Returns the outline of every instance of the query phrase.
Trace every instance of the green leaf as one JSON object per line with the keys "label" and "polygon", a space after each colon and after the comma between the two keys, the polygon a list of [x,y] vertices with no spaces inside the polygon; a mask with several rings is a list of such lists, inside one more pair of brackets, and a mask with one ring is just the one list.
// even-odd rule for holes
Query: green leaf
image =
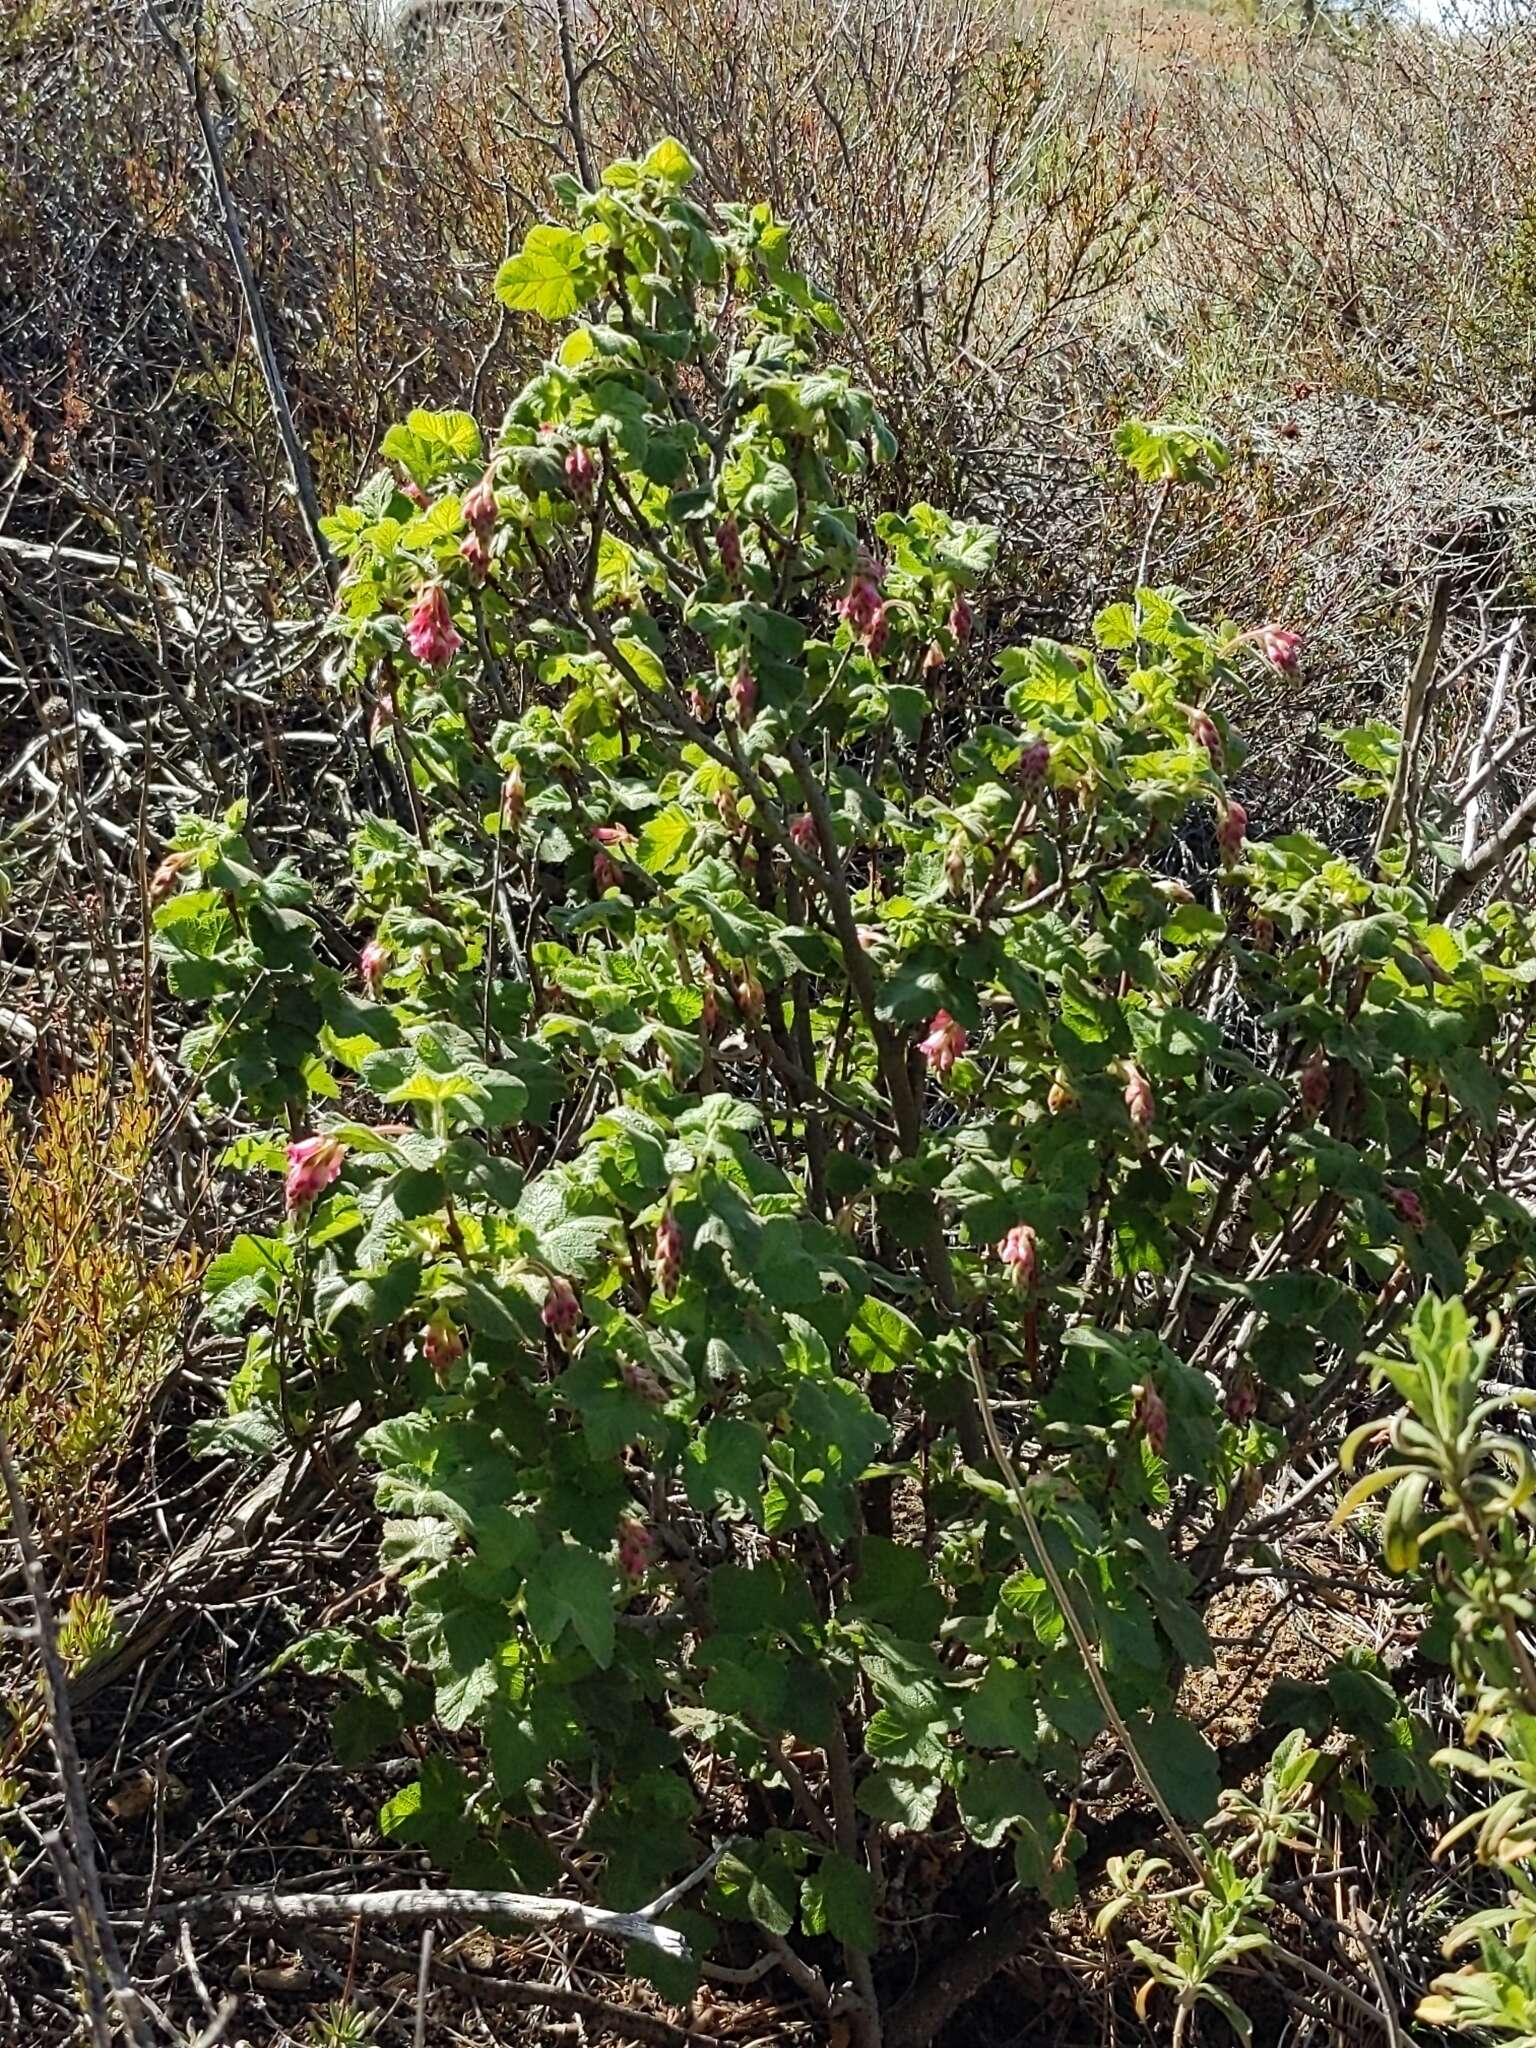
{"label": "green leaf", "polygon": [[870,1872],[843,1855],[830,1852],[824,1855],[819,1868],[803,1882],[801,1890],[801,1919],[807,1934],[827,1933],[850,1948],[869,1955],[878,1948],[874,1881]]}
{"label": "green leaf", "polygon": [[1219,1764],[1214,1748],[1190,1722],[1174,1711],[1138,1716],[1132,1726],[1137,1746],[1159,1789],[1178,1818],[1196,1826],[1208,1822],[1215,1813],[1220,1792]]}
{"label": "green leaf", "polygon": [[577,231],[543,223],[530,229],[520,252],[507,259],[496,276],[495,289],[500,300],[512,310],[532,312],[551,322],[568,317],[593,293],[596,281],[584,275],[587,267],[584,241]]}
{"label": "green leaf", "polygon": [[568,1628],[577,1637],[599,1668],[606,1669],[612,1660],[616,1633],[614,1604],[615,1574],[612,1566],[579,1543],[563,1543],[547,1548],[528,1581],[525,1593],[529,1622],[542,1641],[553,1648]]}

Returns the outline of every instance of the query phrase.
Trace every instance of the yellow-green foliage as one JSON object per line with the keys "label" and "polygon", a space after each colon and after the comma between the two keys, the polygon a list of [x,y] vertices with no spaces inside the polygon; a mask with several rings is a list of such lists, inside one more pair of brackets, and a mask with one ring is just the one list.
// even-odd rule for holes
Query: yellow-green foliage
{"label": "yellow-green foliage", "polygon": [[43,1510],[70,1499],[121,1444],[131,1418],[170,1360],[197,1263],[190,1254],[158,1255],[146,1246],[140,1194],[156,1136],[156,1115],[142,1073],[115,1099],[104,1067],[81,1072],[47,1098],[30,1147],[0,1085],[0,1239],[5,1255],[0,1290],[0,1421],[33,1498]]}

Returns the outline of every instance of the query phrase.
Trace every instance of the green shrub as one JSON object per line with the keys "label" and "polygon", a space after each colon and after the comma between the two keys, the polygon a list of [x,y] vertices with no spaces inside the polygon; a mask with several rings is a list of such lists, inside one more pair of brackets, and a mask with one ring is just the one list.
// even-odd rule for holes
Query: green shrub
{"label": "green shrub", "polygon": [[[911,1971],[890,1892],[911,1845],[1060,1905],[1074,1895],[1083,1753],[1104,1735],[1130,1751],[1173,1840],[1216,1814],[1223,1760],[1177,1705],[1184,1672],[1212,1657],[1200,1609],[1267,1480],[1336,1434],[1363,1385],[1362,1349],[1386,1342],[1426,1283],[1493,1302],[1530,1255],[1531,1216],[1495,1184],[1499,1118],[1529,1094],[1530,920],[1496,904],[1453,931],[1395,859],[1377,879],[1311,838],[1256,839],[1222,775],[1238,750],[1222,710],[1262,651],[1294,660],[1288,633],[1199,624],[1175,593],[1148,588],[1101,613],[1092,649],[1042,641],[981,653],[992,534],[923,503],[861,531],[842,501],[889,447],[871,402],[821,356],[837,316],[797,271],[766,207],[695,205],[686,154],[667,142],[531,233],[498,284],[506,304],[575,324],[486,446],[468,414],[416,413],[384,443],[392,463],[328,523],[348,566],[336,616],[338,687],[362,695],[400,805],[355,833],[350,872],[316,878],[366,939],[356,966],[330,958],[298,867],[258,861],[241,815],[182,827],[155,936],[172,992],[206,1011],[183,1048],[212,1102],[255,1124],[234,1161],[288,1170],[286,1221],[236,1241],[209,1273],[214,1322],[249,1334],[237,1427],[303,1430],[330,1405],[363,1397],[398,1618],[307,1637],[302,1662],[348,1680],[337,1737],[354,1757],[414,1724],[425,1764],[382,1821],[466,1878],[530,1889],[578,1869],[608,1905],[640,1906],[729,1838],[730,1850],[671,1916],[700,1953],[757,1935],[814,1987],[847,1977],[857,2039]],[[1137,425],[1123,446],[1159,490],[1192,488],[1226,459],[1206,438]],[[1309,1768],[1286,1751],[1282,1806]]]}

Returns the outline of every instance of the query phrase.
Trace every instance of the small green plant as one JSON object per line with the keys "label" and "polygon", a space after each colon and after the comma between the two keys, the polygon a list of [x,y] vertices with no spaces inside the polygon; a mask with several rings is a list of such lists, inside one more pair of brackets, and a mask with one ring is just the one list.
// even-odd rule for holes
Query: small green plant
{"label": "small green plant", "polygon": [[1443,1750],[1435,1762],[1488,1789],[1486,1800],[1442,1833],[1436,1858],[1469,1840],[1478,1860],[1501,1870],[1509,1883],[1505,1901],[1467,1917],[1445,1940],[1447,1957],[1475,1944],[1479,1959],[1440,1976],[1418,2008],[1424,2022],[1528,2046],[1536,2040],[1536,1890],[1524,1866],[1536,1848],[1536,1660],[1528,1634],[1536,1608],[1536,1461],[1526,1416],[1536,1404],[1536,1392],[1491,1384],[1505,1343],[1497,1318],[1478,1328],[1463,1302],[1425,1296],[1407,1332],[1406,1355],[1382,1355],[1375,1368],[1403,1404],[1387,1425],[1363,1424],[1344,1447],[1346,1469],[1366,1444],[1386,1440],[1388,1459],[1356,1481],[1339,1506],[1341,1519],[1378,1494],[1387,1494],[1380,1534],[1389,1568],[1419,1580],[1433,1616],[1427,1641],[1450,1665],[1467,1706],[1464,1745]]}
{"label": "small green plant", "polygon": [[[468,413],[416,411],[384,441],[385,468],[327,526],[347,569],[336,607],[335,688],[362,703],[396,807],[356,830],[346,875],[259,860],[242,810],[179,830],[154,936],[171,991],[201,1011],[182,1048],[213,1105],[246,1124],[231,1163],[285,1174],[284,1220],[238,1237],[207,1275],[210,1318],[248,1343],[218,1442],[279,1444],[361,1398],[397,1614],[311,1634],[293,1655],[343,1683],[337,1742],[355,1758],[410,1731],[422,1767],[381,1819],[467,1881],[537,1889],[578,1870],[605,1903],[636,1909],[707,1866],[669,1915],[699,1957],[777,1958],[871,2048],[913,1963],[892,1883],[908,1854],[939,1843],[978,1886],[1073,1898],[1083,1755],[1105,1737],[1140,1775],[1171,1841],[1219,1816],[1222,1758],[1176,1705],[1185,1671],[1211,1660],[1201,1607],[1269,1476],[1336,1431],[1361,1392],[1360,1350],[1387,1341],[1426,1284],[1502,1296],[1531,1254],[1531,1217],[1497,1185],[1500,1117],[1529,1094],[1532,932],[1502,903],[1450,929],[1411,877],[1376,878],[1311,837],[1259,838],[1225,777],[1241,755],[1222,706],[1250,667],[1296,665],[1297,636],[1278,625],[1201,624],[1178,594],[1146,585],[1099,615],[1091,645],[990,645],[983,625],[996,536],[926,503],[860,520],[892,441],[872,402],[827,355],[839,325],[767,207],[697,203],[686,152],[666,141],[532,231],[497,285],[509,308],[574,324],[488,440]],[[1179,1996],[1230,2013],[1225,1967],[1261,1941],[1268,1870],[1307,1839],[1299,1738],[1257,1798],[1227,1806],[1171,1951],[1144,1958]],[[1143,427],[1156,489],[1217,456]],[[358,927],[352,958],[321,941],[315,883]]]}

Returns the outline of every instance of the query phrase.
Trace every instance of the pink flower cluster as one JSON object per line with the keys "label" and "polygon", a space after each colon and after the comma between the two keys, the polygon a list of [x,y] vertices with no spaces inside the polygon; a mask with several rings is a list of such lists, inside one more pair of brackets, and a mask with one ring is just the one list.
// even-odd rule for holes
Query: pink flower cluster
{"label": "pink flower cluster", "polygon": [[413,657],[424,666],[431,668],[446,666],[463,646],[462,639],[454,625],[445,590],[439,582],[428,585],[418,596],[407,623],[406,638]]}
{"label": "pink flower cluster", "polygon": [[682,1270],[683,1246],[682,1231],[672,1211],[668,1208],[657,1227],[655,1247],[655,1273],[657,1290],[662,1296],[670,1298],[676,1294]]}
{"label": "pink flower cluster", "polygon": [[291,1142],[287,1149],[287,1166],[285,1180],[285,1201],[290,1215],[306,1208],[339,1176],[348,1148],[339,1140],[325,1134]]}
{"label": "pink flower cluster", "polygon": [[1274,624],[1266,624],[1254,629],[1244,636],[1273,667],[1284,674],[1295,674],[1299,668],[1299,659],[1303,643],[1300,635],[1294,631]]}
{"label": "pink flower cluster", "polygon": [[582,1314],[579,1300],[570,1282],[562,1276],[555,1276],[551,1278],[541,1312],[541,1319],[545,1327],[561,1342],[567,1342],[580,1325]]}
{"label": "pink flower cluster", "polygon": [[968,1044],[968,1033],[945,1009],[939,1009],[931,1019],[928,1034],[920,1043],[919,1048],[930,1070],[941,1077],[947,1077]]}
{"label": "pink flower cluster", "polygon": [[1007,1268],[1014,1286],[1023,1292],[1031,1292],[1036,1284],[1038,1273],[1037,1237],[1033,1228],[1026,1224],[1019,1224],[1010,1229],[997,1247],[999,1257]]}

